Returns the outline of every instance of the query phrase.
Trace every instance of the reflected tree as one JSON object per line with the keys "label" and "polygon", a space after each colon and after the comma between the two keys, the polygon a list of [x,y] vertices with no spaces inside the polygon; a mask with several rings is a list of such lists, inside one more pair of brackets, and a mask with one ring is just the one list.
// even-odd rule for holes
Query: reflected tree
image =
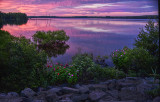
{"label": "reflected tree", "polygon": [[61,55],[65,54],[66,50],[69,49],[69,45],[65,43],[67,42],[66,41],[70,40],[69,39],[69,36],[67,36],[65,31],[63,30],[59,30],[57,31],[50,31],[46,32],[42,31],[38,31],[33,35],[33,39],[34,41],[37,45],[39,50],[44,50],[48,55],[48,57],[58,57],[56,56]]}
{"label": "reflected tree", "polygon": [[37,47],[41,50],[44,50],[48,55],[50,57],[58,57],[56,56],[61,55],[65,54],[66,50],[69,49],[69,45],[67,44],[65,43],[67,42],[59,41],[55,41],[57,42],[54,41],[52,42],[51,42],[47,44],[40,45]]}

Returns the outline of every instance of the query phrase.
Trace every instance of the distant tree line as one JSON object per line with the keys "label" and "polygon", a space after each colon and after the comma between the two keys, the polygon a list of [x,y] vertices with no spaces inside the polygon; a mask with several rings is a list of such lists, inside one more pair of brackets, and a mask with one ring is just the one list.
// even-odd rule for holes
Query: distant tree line
{"label": "distant tree line", "polygon": [[0,28],[4,27],[2,26],[7,24],[14,25],[19,25],[26,24],[28,20],[28,18],[26,14],[24,13],[9,13],[11,12],[7,13],[4,13],[0,11]]}
{"label": "distant tree line", "polygon": [[158,18],[158,15],[146,15],[142,16],[28,16],[28,18],[103,18],[116,19],[154,19]]}

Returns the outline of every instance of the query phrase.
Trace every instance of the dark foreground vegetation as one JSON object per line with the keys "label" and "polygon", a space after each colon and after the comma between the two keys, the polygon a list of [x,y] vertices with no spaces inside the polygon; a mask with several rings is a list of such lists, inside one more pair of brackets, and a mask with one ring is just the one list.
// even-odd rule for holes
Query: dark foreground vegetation
{"label": "dark foreground vegetation", "polygon": [[19,25],[26,24],[28,20],[28,18],[26,14],[24,13],[4,13],[0,11],[0,30],[3,26],[4,25],[8,25],[6,24],[15,25]]}
{"label": "dark foreground vegetation", "polygon": [[[103,80],[114,79],[118,79],[123,78],[127,76],[132,77],[147,77],[160,78],[159,72],[160,74],[159,59],[159,26],[152,21],[150,19],[147,25],[146,23],[145,29],[141,29],[140,33],[135,41],[135,46],[132,50],[126,47],[112,52],[111,56],[115,65],[116,66],[112,68],[108,67],[103,67],[103,68],[99,65],[95,63],[94,59],[92,54],[86,54],[88,53],[81,54],[77,54],[73,56],[72,63],[64,65],[60,63],[54,64],[48,61],[47,60],[47,56],[51,56],[53,53],[48,53],[44,48],[52,46],[56,51],[58,44],[62,44],[61,48],[62,47],[66,46],[65,43],[69,38],[63,30],[57,31],[49,31],[47,32],[39,31],[33,36],[34,42],[32,42],[24,37],[15,37],[11,35],[6,31],[0,30],[0,64],[1,68],[0,75],[0,82],[1,80],[0,90],[1,92],[14,91],[19,91],[27,87],[33,88],[42,87],[46,87],[50,85],[57,85],[66,83],[70,85],[78,83],[89,83],[93,81],[97,82]],[[63,53],[64,53],[67,48],[66,48]]]}

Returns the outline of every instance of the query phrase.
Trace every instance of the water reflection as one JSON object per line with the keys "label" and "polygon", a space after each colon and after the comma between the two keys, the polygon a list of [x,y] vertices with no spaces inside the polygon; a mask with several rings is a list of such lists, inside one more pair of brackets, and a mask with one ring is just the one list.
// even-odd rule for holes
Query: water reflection
{"label": "water reflection", "polygon": [[39,51],[40,50],[43,50],[47,53],[49,57],[58,57],[56,56],[65,54],[66,50],[69,49],[69,45],[67,44],[63,41],[56,41],[58,42],[53,42],[41,45],[38,46]]}
{"label": "water reflection", "polygon": [[0,29],[4,28],[2,27],[6,25],[7,25],[7,24],[11,26],[14,25],[21,25],[26,24],[28,20],[27,19],[25,20],[17,19],[19,20],[3,20],[1,21],[0,19]]}
{"label": "water reflection", "polygon": [[[130,48],[134,47],[133,46],[134,40],[137,36],[139,32],[139,28],[143,27],[146,25],[147,21],[146,19],[109,19],[83,18],[74,18],[76,19],[70,18],[56,18],[52,19],[32,19],[28,20],[27,24],[18,26],[14,26],[6,25],[2,28],[8,31],[13,35],[18,36],[22,35],[28,37],[26,38],[31,38],[34,33],[39,30],[47,31],[49,30],[53,31],[54,30],[61,30],[63,29],[70,38],[66,44],[70,46],[68,48],[62,45],[58,45],[62,48],[67,49],[66,51],[62,51],[64,55],[62,55],[58,54],[56,58],[52,58],[53,62],[57,62],[58,61],[64,63],[70,62],[71,61],[71,57],[76,53],[78,48],[81,48],[82,52],[89,52],[94,54],[95,56],[100,55],[110,55],[113,50],[124,48],[122,47],[127,46]],[[49,48],[48,52],[52,53],[51,49],[55,49],[54,48]],[[56,53],[60,52],[60,50],[57,50]],[[57,55],[52,54],[49,55],[53,56],[51,55],[56,56]]]}

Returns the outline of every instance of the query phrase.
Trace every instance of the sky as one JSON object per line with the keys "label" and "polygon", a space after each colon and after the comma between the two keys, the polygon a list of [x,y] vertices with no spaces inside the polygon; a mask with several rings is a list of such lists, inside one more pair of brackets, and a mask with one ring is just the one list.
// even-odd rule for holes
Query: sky
{"label": "sky", "polygon": [[151,15],[158,15],[158,0],[0,0],[0,11],[7,13],[10,12],[20,12],[25,13],[29,16],[132,16]]}

